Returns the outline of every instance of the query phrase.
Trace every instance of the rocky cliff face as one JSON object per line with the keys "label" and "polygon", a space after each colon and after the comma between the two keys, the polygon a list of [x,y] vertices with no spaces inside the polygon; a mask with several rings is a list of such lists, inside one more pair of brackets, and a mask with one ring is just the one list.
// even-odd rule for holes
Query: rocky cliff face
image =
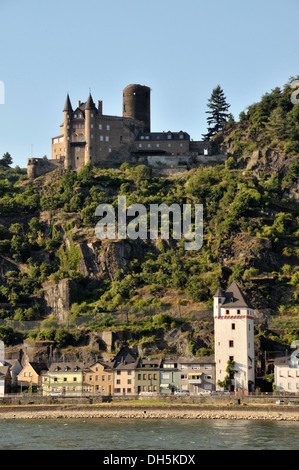
{"label": "rocky cliff face", "polygon": [[42,287],[44,292],[44,297],[46,305],[46,313],[49,317],[52,315],[56,317],[58,321],[63,323],[66,322],[69,311],[71,307],[72,299],[72,294],[76,289],[76,284],[73,280],[69,279],[63,279],[57,283],[51,282],[47,282],[43,283]]}

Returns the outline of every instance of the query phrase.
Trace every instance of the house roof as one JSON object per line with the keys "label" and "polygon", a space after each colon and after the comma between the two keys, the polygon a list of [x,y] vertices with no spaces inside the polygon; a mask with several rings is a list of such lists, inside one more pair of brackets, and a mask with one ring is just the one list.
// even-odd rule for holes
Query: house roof
{"label": "house roof", "polygon": [[226,307],[228,307],[228,306],[233,308],[237,307],[254,308],[247,297],[246,296],[239,287],[235,281],[234,279],[233,281],[230,285],[226,290],[224,294],[225,300],[222,305]]}
{"label": "house roof", "polygon": [[112,362],[114,367],[118,366],[119,364],[126,365],[131,364],[135,364],[138,358],[128,346],[124,346],[118,353],[114,358]]}
{"label": "house roof", "polygon": [[86,365],[85,363],[73,362],[61,362],[57,363],[52,363],[49,368],[49,372],[65,373],[66,372],[82,372]]}
{"label": "house roof", "polygon": [[179,357],[178,359],[178,363],[182,364],[195,364],[199,363],[200,364],[204,364],[208,363],[211,364],[215,363],[215,359],[214,356],[200,356],[196,357]]}
{"label": "house roof", "polygon": [[9,366],[0,366],[0,380],[5,378],[6,377],[9,370]]}
{"label": "house roof", "polygon": [[33,362],[29,362],[29,363],[25,365],[25,367],[29,364],[34,370],[39,376],[42,372],[49,370],[46,364],[44,363]]}

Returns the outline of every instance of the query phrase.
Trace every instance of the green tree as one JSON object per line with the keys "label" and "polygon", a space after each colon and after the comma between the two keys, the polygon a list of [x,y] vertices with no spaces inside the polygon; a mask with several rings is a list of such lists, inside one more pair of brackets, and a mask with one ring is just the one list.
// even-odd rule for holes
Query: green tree
{"label": "green tree", "polygon": [[5,152],[3,156],[1,160],[0,158],[0,165],[5,167],[9,168],[13,161],[11,155],[10,156],[9,152]]}
{"label": "green tree", "polygon": [[209,140],[220,131],[224,128],[229,116],[228,110],[230,106],[227,102],[222,88],[218,85],[212,92],[211,97],[208,101],[208,106],[209,110],[205,113],[210,115],[207,119],[208,126],[208,130],[207,134],[203,135],[205,140]]}

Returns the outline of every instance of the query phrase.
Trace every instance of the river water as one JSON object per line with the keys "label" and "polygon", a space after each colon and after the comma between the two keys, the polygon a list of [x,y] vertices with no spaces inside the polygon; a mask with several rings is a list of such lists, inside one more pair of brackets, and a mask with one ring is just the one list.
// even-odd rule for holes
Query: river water
{"label": "river water", "polygon": [[149,420],[131,419],[77,419],[17,420],[0,420],[0,450],[147,450],[299,450],[299,422],[242,420],[172,419],[167,420],[153,419]]}

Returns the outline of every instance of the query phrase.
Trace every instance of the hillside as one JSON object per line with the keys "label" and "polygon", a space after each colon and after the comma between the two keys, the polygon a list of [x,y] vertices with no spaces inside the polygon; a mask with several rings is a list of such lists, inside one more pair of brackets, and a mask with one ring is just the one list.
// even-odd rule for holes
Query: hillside
{"label": "hillside", "polygon": [[[53,341],[66,354],[86,354],[86,349],[100,355],[104,348],[97,334],[102,331],[112,330],[116,332],[115,349],[125,340],[145,355],[190,354],[213,354],[213,321],[211,310],[213,294],[219,286],[223,288],[234,278],[252,300],[257,310],[256,338],[258,365],[261,375],[267,371],[263,360],[265,351],[285,350],[294,339],[299,339],[298,328],[299,311],[298,306],[299,287],[298,198],[298,134],[285,136],[270,142],[269,132],[274,110],[272,101],[281,103],[281,93],[268,100],[272,104],[257,128],[254,116],[259,114],[258,104],[248,110],[247,115],[215,138],[215,143],[224,147],[229,156],[225,164],[204,166],[166,177],[151,175],[151,170],[143,165],[132,167],[125,163],[119,169],[83,168],[80,172],[57,170],[31,182],[21,170],[3,169],[0,176],[0,321],[0,336],[8,346],[21,346],[24,339]],[[150,204],[204,204],[204,243],[200,251],[186,251],[181,240],[107,240],[102,242],[95,237],[95,226],[99,219],[94,214],[99,203],[117,204],[118,195],[126,196],[128,205],[141,202],[148,210]],[[285,120],[290,113],[299,127],[299,109],[297,105],[286,111]],[[263,98],[260,105],[267,109]]]}

